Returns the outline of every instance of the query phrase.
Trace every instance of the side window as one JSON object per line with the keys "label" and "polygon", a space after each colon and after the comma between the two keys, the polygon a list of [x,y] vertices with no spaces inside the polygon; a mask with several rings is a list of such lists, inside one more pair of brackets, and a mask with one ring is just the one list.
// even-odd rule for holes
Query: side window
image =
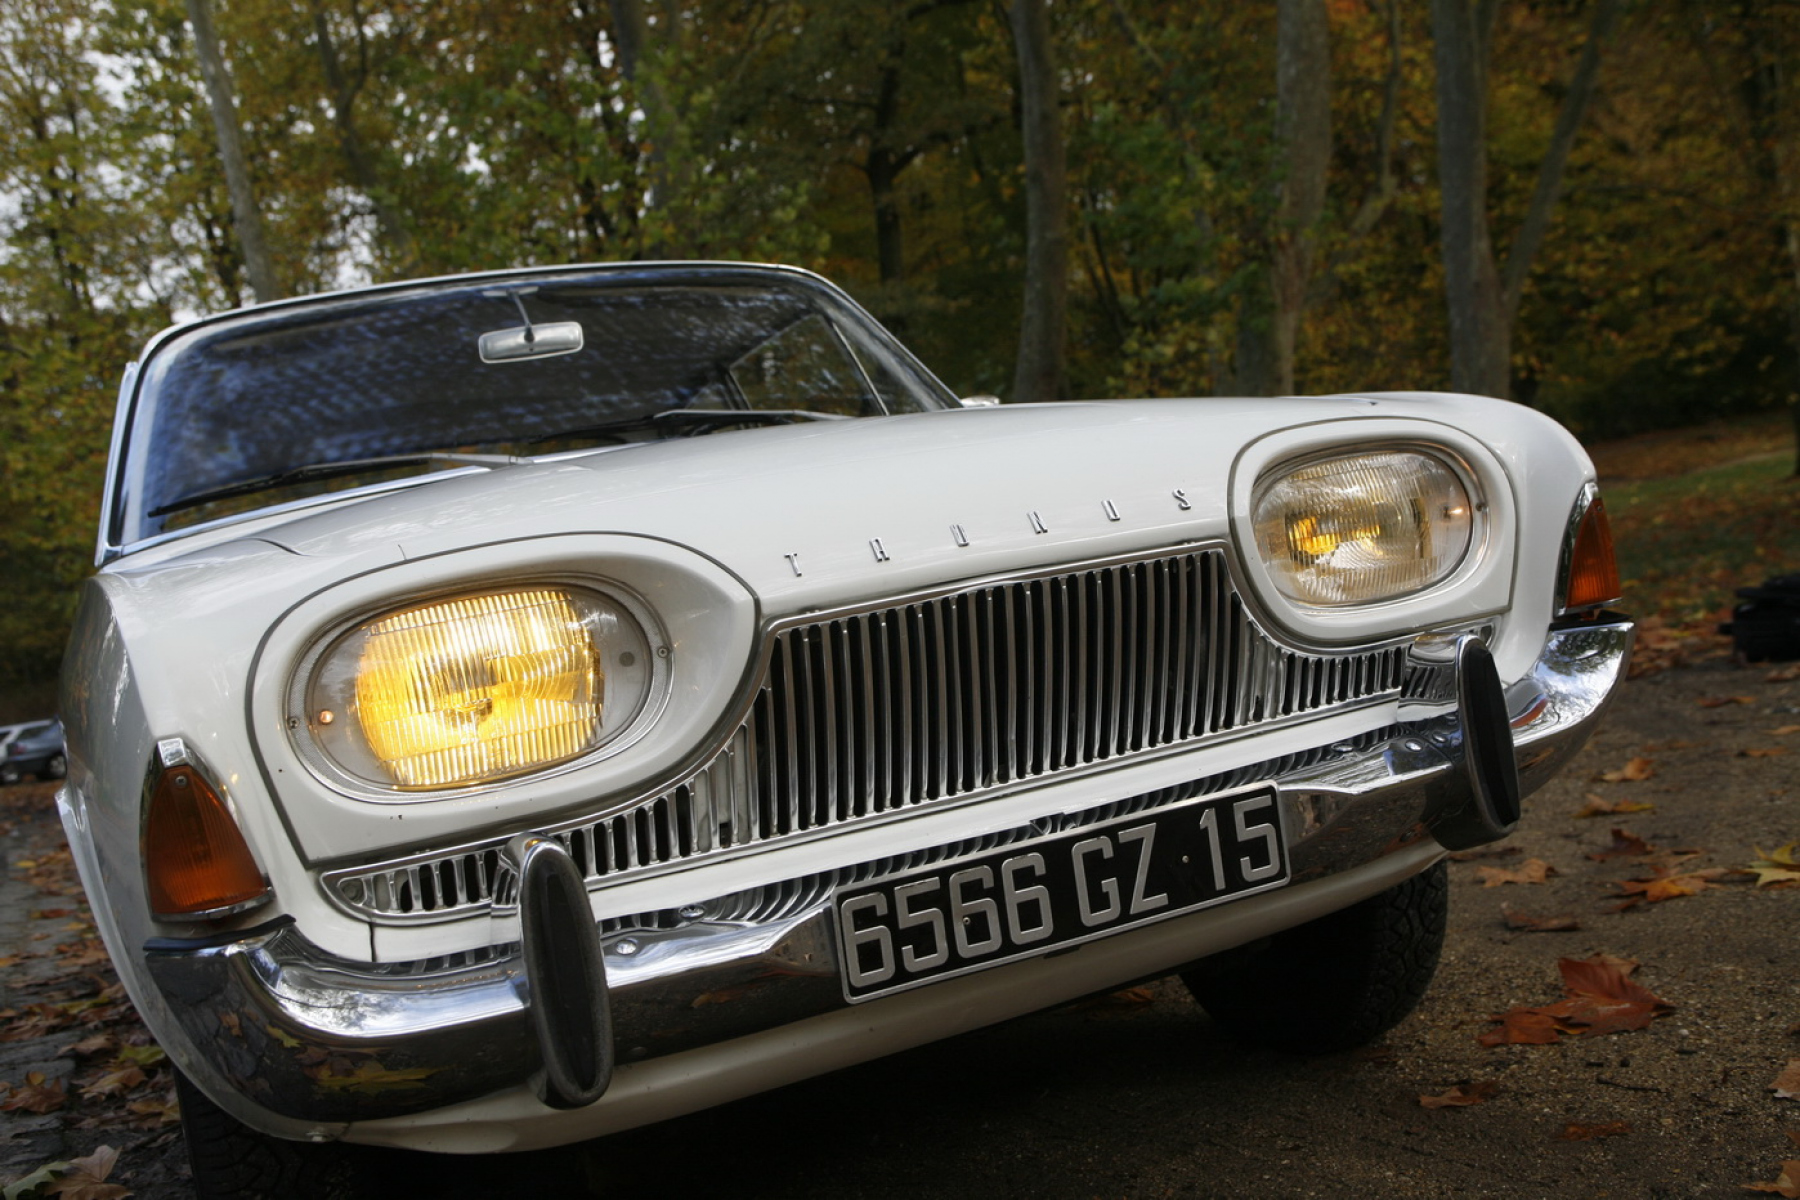
{"label": "side window", "polygon": [[884,410],[864,372],[835,329],[823,316],[812,314],[788,326],[731,365],[731,379],[751,409],[801,409],[851,416],[879,415]]}

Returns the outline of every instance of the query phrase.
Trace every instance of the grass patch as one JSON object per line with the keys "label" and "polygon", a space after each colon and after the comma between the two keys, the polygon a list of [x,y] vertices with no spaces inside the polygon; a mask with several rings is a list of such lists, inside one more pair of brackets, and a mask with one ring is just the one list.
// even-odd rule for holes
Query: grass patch
{"label": "grass patch", "polygon": [[[1682,471],[1682,458],[1671,450],[1663,456],[1664,474],[1602,487],[1613,525],[1625,595],[1624,608],[1641,617],[1659,616],[1671,628],[1686,628],[1727,619],[1736,588],[1756,584],[1773,575],[1800,572],[1800,521],[1795,520],[1800,491],[1785,433],[1770,429],[1770,445],[1754,457]],[[1695,443],[1696,454],[1716,454],[1715,443]],[[1733,450],[1751,449],[1749,445],[1733,442]]]}

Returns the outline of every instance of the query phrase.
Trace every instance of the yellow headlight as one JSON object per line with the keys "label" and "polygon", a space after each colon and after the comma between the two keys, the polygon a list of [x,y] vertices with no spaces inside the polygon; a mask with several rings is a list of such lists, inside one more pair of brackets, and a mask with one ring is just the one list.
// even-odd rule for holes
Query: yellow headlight
{"label": "yellow headlight", "polygon": [[1267,477],[1255,490],[1252,517],[1258,548],[1279,590],[1291,599],[1309,605],[1342,606],[1379,602],[1421,590],[1449,577],[1463,560],[1473,542],[1474,516],[1468,489],[1459,474],[1435,455],[1409,450],[1390,450],[1315,460]]}
{"label": "yellow headlight", "polygon": [[484,593],[396,610],[359,626],[324,653],[307,692],[307,724],[316,742],[341,769],[370,782],[414,789],[469,785],[567,761],[600,745],[629,724],[649,692],[651,650],[641,627],[623,608],[597,593],[568,588],[529,588]]}

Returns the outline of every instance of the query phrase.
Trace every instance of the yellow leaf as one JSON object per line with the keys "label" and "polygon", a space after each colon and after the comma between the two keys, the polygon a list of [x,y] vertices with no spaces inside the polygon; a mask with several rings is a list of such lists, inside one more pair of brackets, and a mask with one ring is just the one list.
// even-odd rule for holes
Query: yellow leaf
{"label": "yellow leaf", "polygon": [[1800,862],[1795,859],[1795,849],[1800,843],[1791,842],[1773,852],[1762,851],[1760,847],[1754,847],[1758,858],[1743,870],[1757,875],[1757,887],[1761,887],[1800,882]]}

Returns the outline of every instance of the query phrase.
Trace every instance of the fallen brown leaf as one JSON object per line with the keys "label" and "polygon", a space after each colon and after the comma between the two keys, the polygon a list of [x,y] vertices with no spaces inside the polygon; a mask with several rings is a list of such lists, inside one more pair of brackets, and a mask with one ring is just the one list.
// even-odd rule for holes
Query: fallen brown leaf
{"label": "fallen brown leaf", "polygon": [[1638,964],[1633,962],[1597,955],[1584,960],[1560,959],[1557,964],[1563,980],[1565,998],[1550,1005],[1517,1008],[1489,1018],[1499,1026],[1478,1036],[1481,1044],[1489,1046],[1509,1044],[1548,1044],[1563,1036],[1594,1036],[1646,1028],[1656,1018],[1673,1011],[1674,1007],[1628,977]]}
{"label": "fallen brown leaf", "polygon": [[1560,959],[1558,965],[1569,998],[1549,1008],[1568,1023],[1580,1025],[1579,1034],[1585,1036],[1647,1028],[1653,1019],[1673,1011],[1674,1007],[1630,978],[1639,964],[1631,961],[1597,955],[1585,960]]}
{"label": "fallen brown leaf", "polygon": [[1746,1191],[1775,1194],[1791,1200],[1800,1200],[1800,1161],[1788,1160],[1781,1163],[1781,1173],[1775,1181],[1743,1184]]}
{"label": "fallen brown leaf", "polygon": [[1587,804],[1574,815],[1578,819],[1649,812],[1655,810],[1655,805],[1650,803],[1623,799],[1608,801],[1594,793],[1586,793]]}
{"label": "fallen brown leaf", "polygon": [[1611,771],[1603,772],[1598,778],[1605,782],[1639,782],[1653,778],[1656,773],[1653,759],[1641,757],[1635,757],[1627,761],[1624,767]]}
{"label": "fallen brown leaf", "polygon": [[118,1044],[115,1036],[107,1032],[99,1032],[88,1036],[64,1048],[63,1052],[83,1056],[115,1050]]}
{"label": "fallen brown leaf", "polygon": [[1800,1100],[1800,1058],[1790,1059],[1783,1071],[1769,1087],[1774,1092],[1777,1099]]}
{"label": "fallen brown leaf", "polygon": [[1686,632],[1667,628],[1659,617],[1652,615],[1640,622],[1629,670],[1629,677],[1635,679],[1662,671],[1687,661],[1685,645],[1689,638]]}
{"label": "fallen brown leaf", "polygon": [[1499,1024],[1498,1028],[1486,1031],[1478,1039],[1482,1045],[1493,1046],[1512,1044],[1526,1044],[1539,1045],[1556,1043],[1563,1032],[1557,1019],[1538,1009],[1519,1007],[1489,1018]]}
{"label": "fallen brown leaf", "polygon": [[1697,706],[1704,708],[1717,708],[1735,704],[1740,705],[1749,705],[1755,703],[1755,697],[1741,695],[1727,696],[1703,697],[1696,701]]}
{"label": "fallen brown leaf", "polygon": [[1800,662],[1795,665],[1778,669],[1765,676],[1765,682],[1774,683],[1795,681],[1800,679]]}
{"label": "fallen brown leaf", "polygon": [[1556,873],[1555,869],[1543,860],[1534,858],[1527,860],[1514,870],[1496,867],[1479,867],[1476,872],[1485,889],[1508,884],[1544,884],[1549,876]]}
{"label": "fallen brown leaf", "polygon": [[1789,724],[1768,731],[1775,736],[1785,736],[1797,733],[1800,733],[1800,724]]}
{"label": "fallen brown leaf", "polygon": [[180,1119],[179,1106],[174,1092],[170,1091],[158,1097],[134,1101],[127,1105],[127,1109],[134,1114],[147,1119],[147,1123],[153,1125],[178,1123]]}
{"label": "fallen brown leaf", "polygon": [[1457,1085],[1438,1095],[1421,1094],[1418,1098],[1420,1106],[1429,1109],[1473,1106],[1483,1103],[1498,1092],[1499,1086],[1496,1081],[1482,1081]]}
{"label": "fallen brown leaf", "polygon": [[39,1072],[29,1072],[24,1085],[6,1084],[9,1090],[5,1099],[0,1102],[0,1110],[11,1111],[27,1111],[44,1114],[63,1108],[67,1102],[64,1084],[60,1081],[48,1084],[44,1075]]}
{"label": "fallen brown leaf", "polygon": [[1581,927],[1579,921],[1574,916],[1539,917],[1515,911],[1509,905],[1502,905],[1502,913],[1504,921],[1509,929],[1526,932],[1568,932],[1579,931]]}
{"label": "fallen brown leaf", "polygon": [[71,1160],[68,1173],[48,1188],[49,1193],[67,1200],[124,1200],[133,1194],[130,1188],[106,1182],[118,1160],[119,1152],[112,1147],[103,1145],[88,1157]]}
{"label": "fallen brown leaf", "polygon": [[89,937],[77,942],[60,945],[56,948],[58,954],[62,957],[64,965],[70,967],[82,967],[111,962],[110,958],[103,944],[98,937]]}
{"label": "fallen brown leaf", "polygon": [[1672,866],[1659,864],[1652,866],[1652,875],[1624,882],[1615,882],[1612,886],[1627,898],[1610,911],[1621,912],[1645,903],[1652,903],[1693,895],[1716,886],[1712,881],[1730,872],[1724,869],[1716,868],[1677,874]]}
{"label": "fallen brown leaf", "polygon": [[1623,1135],[1632,1132],[1631,1124],[1623,1121],[1615,1121],[1588,1125],[1571,1122],[1565,1125],[1564,1130],[1557,1135],[1558,1140],[1571,1141],[1582,1141]]}
{"label": "fallen brown leaf", "polygon": [[1615,827],[1611,830],[1612,842],[1607,848],[1597,852],[1590,852],[1584,856],[1592,861],[1601,862],[1621,857],[1647,856],[1653,852],[1655,848],[1638,836],[1620,827]]}
{"label": "fallen brown leaf", "polygon": [[1773,758],[1787,755],[1789,751],[1784,747],[1769,747],[1767,748],[1748,748],[1738,751],[1737,756],[1751,758]]}
{"label": "fallen brown leaf", "polygon": [[147,1082],[148,1078],[142,1069],[133,1064],[101,1075],[82,1086],[81,1091],[84,1097],[101,1098],[119,1096]]}

